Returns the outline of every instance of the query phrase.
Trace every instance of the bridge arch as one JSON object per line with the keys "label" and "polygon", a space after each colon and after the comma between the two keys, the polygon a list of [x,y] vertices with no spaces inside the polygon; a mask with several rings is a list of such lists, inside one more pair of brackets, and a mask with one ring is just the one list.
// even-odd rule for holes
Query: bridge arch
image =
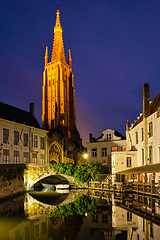
{"label": "bridge arch", "polygon": [[63,152],[62,148],[58,142],[56,141],[55,141],[51,143],[49,147],[49,163],[62,163],[63,161]]}
{"label": "bridge arch", "polygon": [[[55,175],[57,175],[53,170],[52,168],[51,170],[47,164],[31,164],[31,163],[26,165],[26,168],[24,172],[24,186],[26,191],[27,191],[36,183],[44,178]],[[74,185],[74,177],[68,176],[66,176],[68,175],[58,174],[64,177],[69,183],[70,185]]]}

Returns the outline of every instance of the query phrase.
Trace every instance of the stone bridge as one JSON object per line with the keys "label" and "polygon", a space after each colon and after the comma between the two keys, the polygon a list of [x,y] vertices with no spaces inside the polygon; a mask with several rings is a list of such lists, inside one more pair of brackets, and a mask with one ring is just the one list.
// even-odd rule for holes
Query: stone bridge
{"label": "stone bridge", "polygon": [[[48,164],[27,164],[24,173],[24,185],[25,191],[27,191],[36,183],[46,177],[56,175],[56,174],[53,170],[49,168]],[[74,186],[76,185],[80,185],[81,187],[85,186],[85,185],[81,183],[75,183],[75,179],[73,177],[61,174],[57,174],[63,177],[68,181],[70,185]]]}

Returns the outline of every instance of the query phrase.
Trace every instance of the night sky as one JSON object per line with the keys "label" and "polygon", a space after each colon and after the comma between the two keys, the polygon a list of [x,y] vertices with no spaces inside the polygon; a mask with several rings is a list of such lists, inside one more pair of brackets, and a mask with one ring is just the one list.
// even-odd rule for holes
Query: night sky
{"label": "night sky", "polygon": [[[143,83],[150,83],[150,99],[153,100],[160,91],[160,0],[84,0],[64,0],[59,2],[60,17],[63,30],[63,36],[66,59],[68,55],[68,49],[71,49],[72,62],[74,77],[76,100],[76,107],[77,125],[84,144],[88,141],[88,134],[91,133],[96,137],[100,136],[103,131],[109,128],[114,129],[125,135],[125,128],[126,120],[129,119],[132,124],[142,111],[142,103]],[[35,102],[35,114],[38,121],[41,125],[42,78],[44,67],[44,59],[45,47],[49,46],[49,55],[51,56],[53,37],[53,28],[55,24],[57,5],[57,1],[51,0],[0,0],[0,101],[25,110],[29,111],[29,102]]]}

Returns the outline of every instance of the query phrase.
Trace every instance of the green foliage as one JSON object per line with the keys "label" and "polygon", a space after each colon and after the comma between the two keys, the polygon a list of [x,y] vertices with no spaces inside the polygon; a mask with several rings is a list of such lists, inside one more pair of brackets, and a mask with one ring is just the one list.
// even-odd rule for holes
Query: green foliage
{"label": "green foliage", "polygon": [[88,196],[87,195],[83,195],[83,196],[77,198],[74,202],[66,204],[66,205],[61,206],[57,206],[55,210],[54,208],[54,211],[50,213],[50,217],[55,217],[70,216],[75,214],[80,215],[84,215],[86,212],[88,216],[89,215],[95,215],[107,209],[103,206],[98,206],[97,203],[97,199],[93,198],[92,199]]}
{"label": "green foliage", "polygon": [[92,179],[93,181],[97,180],[97,174],[105,174],[109,173],[109,169],[108,166],[102,164],[97,162],[91,162],[93,163],[81,164],[74,164],[70,163],[64,164],[66,163],[50,164],[49,167],[51,168],[58,174],[63,174],[69,176],[73,176],[79,182],[87,182],[91,180]]}

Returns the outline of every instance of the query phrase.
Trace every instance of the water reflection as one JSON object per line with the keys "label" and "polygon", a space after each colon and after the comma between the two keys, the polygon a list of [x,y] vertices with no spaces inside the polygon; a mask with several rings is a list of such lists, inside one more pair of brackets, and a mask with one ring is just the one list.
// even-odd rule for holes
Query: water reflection
{"label": "water reflection", "polygon": [[[151,239],[158,240],[160,233],[159,203],[159,199],[150,199],[148,200],[135,195],[125,196],[121,194],[117,195],[113,193],[103,192],[98,192],[92,191],[90,192],[80,191],[70,191],[69,193],[57,195],[57,194],[42,193],[40,194],[36,192],[19,197],[0,203],[0,239],[7,240],[35,240],[101,240],[112,240],[121,239],[126,240]],[[154,215],[147,210],[152,208],[155,205]],[[143,207],[145,210],[143,213]]]}

